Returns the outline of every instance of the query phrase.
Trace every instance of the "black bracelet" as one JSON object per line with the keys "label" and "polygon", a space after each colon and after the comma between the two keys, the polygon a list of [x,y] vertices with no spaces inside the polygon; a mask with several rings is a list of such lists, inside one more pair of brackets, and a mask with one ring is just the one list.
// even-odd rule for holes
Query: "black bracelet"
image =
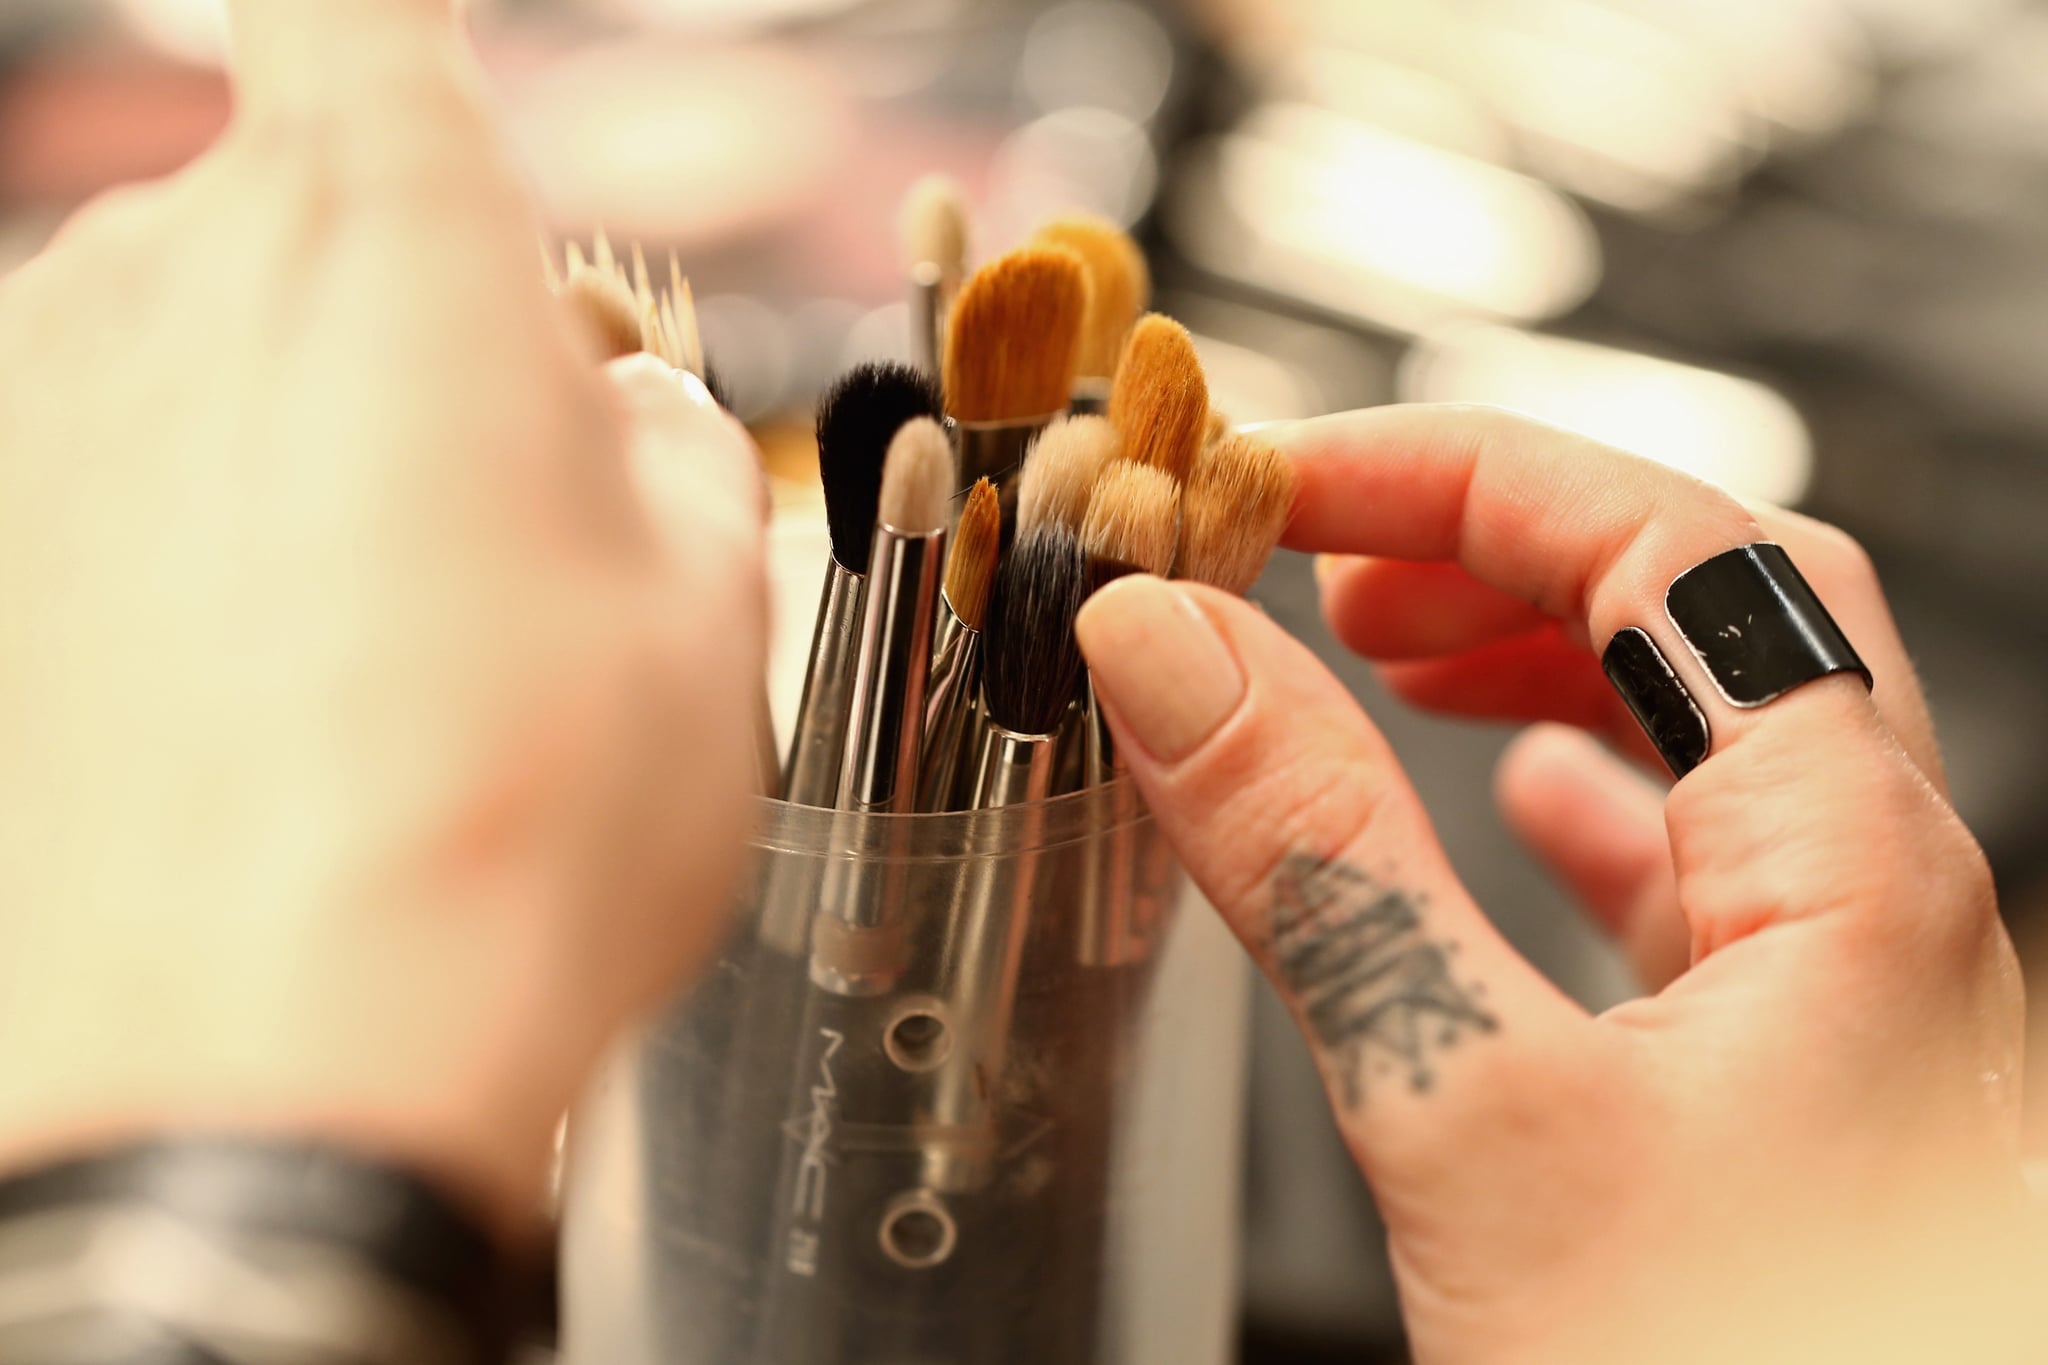
{"label": "black bracelet", "polygon": [[490,1365],[505,1356],[509,1266],[482,1229],[426,1183],[405,1172],[326,1148],[194,1137],[133,1146],[0,1181],[0,1361],[13,1365],[194,1365],[204,1362],[318,1361],[335,1365]]}

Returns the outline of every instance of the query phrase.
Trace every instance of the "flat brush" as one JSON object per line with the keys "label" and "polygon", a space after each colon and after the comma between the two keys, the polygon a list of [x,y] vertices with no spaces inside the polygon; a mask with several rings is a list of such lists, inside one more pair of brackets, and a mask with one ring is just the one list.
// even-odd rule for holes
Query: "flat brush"
{"label": "flat brush", "polygon": [[1142,319],[1132,332],[1112,390],[1108,416],[1118,436],[1122,458],[1163,470],[1184,484],[1205,442],[1209,412],[1208,386],[1190,334],[1178,323],[1155,313]]}
{"label": "flat brush", "polygon": [[959,187],[948,178],[934,175],[919,179],[906,194],[900,222],[910,294],[910,333],[913,364],[927,374],[938,376],[943,356],[947,314],[962,285],[968,251],[967,210]]}
{"label": "flat brush", "polygon": [[831,549],[808,667],[782,782],[784,800],[803,805],[832,807],[838,795],[865,579],[878,511],[883,464],[893,438],[903,425],[917,417],[938,418],[940,397],[928,379],[905,365],[868,365],[843,377],[825,396],[816,423]]}
{"label": "flat brush", "polygon": [[[1132,785],[1115,781],[1122,775],[1104,713],[1096,698],[1091,672],[1083,714],[1080,784],[1097,793],[1096,829],[1087,843],[1088,873],[1082,880],[1077,953],[1084,966],[1117,966],[1139,959],[1147,948],[1135,914],[1138,857],[1133,830],[1141,807]],[[1103,476],[1092,498],[1082,533],[1091,593],[1126,575],[1144,573],[1163,576],[1171,570],[1177,548],[1182,491],[1165,471],[1121,461]]]}
{"label": "flat brush", "polygon": [[919,810],[930,812],[955,810],[980,681],[982,652],[982,632],[999,557],[1000,506],[993,483],[983,478],[971,490],[950,548],[934,646],[935,655],[928,696],[918,802]]}
{"label": "flat brush", "polygon": [[1061,526],[1079,536],[1096,484],[1117,457],[1116,433],[1107,420],[1101,417],[1077,416],[1056,420],[1039,435],[1025,462],[1017,487],[1017,525],[1021,532],[1046,524]]}
{"label": "flat brush", "polygon": [[1074,619],[1088,590],[1086,560],[1077,537],[1060,527],[1044,527],[1021,536],[998,570],[988,612],[982,699],[989,722],[974,785],[974,809],[1017,807],[1017,856],[964,862],[940,970],[941,994],[960,1034],[946,1060],[933,1074],[932,1119],[939,1134],[983,1133],[988,1144],[940,1140],[926,1148],[926,1177],[941,1192],[972,1190],[989,1179],[993,1149],[992,1081],[1002,1075],[1042,843],[1043,802],[1054,793],[1059,728],[1079,687],[1083,664],[1074,633]]}
{"label": "flat brush", "polygon": [[1065,410],[1070,396],[1087,297],[1085,276],[1079,257],[1062,248],[1026,247],[990,262],[968,279],[953,307],[947,329],[943,370],[947,409],[958,424],[963,477],[970,481],[988,477],[1002,490],[1012,481],[1032,438]]}
{"label": "flat brush", "polygon": [[1198,581],[1238,595],[1246,593],[1265,570],[1291,515],[1297,481],[1291,462],[1277,449],[1251,435],[1231,434],[1204,450],[1197,460],[1184,496],[1182,523],[1174,572],[1178,577]]}
{"label": "flat brush", "polygon": [[1128,233],[1109,221],[1087,215],[1071,215],[1048,222],[1034,235],[1034,244],[1066,248],[1082,259],[1088,290],[1077,360],[1077,372],[1070,409],[1077,413],[1103,413],[1129,334],[1149,302],[1151,282],[1145,257]]}

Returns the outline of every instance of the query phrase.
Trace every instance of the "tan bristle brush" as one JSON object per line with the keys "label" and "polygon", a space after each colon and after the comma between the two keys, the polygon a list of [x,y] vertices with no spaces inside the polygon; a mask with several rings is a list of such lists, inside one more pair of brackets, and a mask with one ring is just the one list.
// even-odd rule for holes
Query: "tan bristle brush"
{"label": "tan bristle brush", "polygon": [[1126,461],[1119,462],[1103,474],[1092,495],[1081,532],[1082,542],[1089,555],[1095,587],[1131,572],[1164,576],[1172,571],[1178,546],[1182,497],[1181,487],[1164,471]]}
{"label": "tan bristle brush", "polygon": [[1292,463],[1278,450],[1250,435],[1233,434],[1202,452],[1185,491],[1181,530],[1174,573],[1180,578],[1195,580],[1242,596],[1265,570],[1291,515],[1297,481]]}
{"label": "tan bristle brush", "polygon": [[1048,521],[1080,534],[1092,493],[1104,471],[1117,459],[1116,435],[1106,418],[1090,416],[1061,418],[1041,433],[1028,455],[1018,485],[1018,527],[1027,530]]}
{"label": "tan bristle brush", "polygon": [[1141,320],[1131,334],[1111,395],[1108,415],[1118,437],[1121,458],[1162,470],[1185,483],[1203,446],[1209,420],[1209,388],[1188,330],[1173,320],[1154,313]]}
{"label": "tan bristle brush", "polygon": [[1151,281],[1144,255],[1128,234],[1109,221],[1085,215],[1072,215],[1047,222],[1034,236],[1034,244],[1070,249],[1081,259],[1089,288],[1081,334],[1072,411],[1095,413],[1103,412],[1130,333],[1149,302]]}
{"label": "tan bristle brush", "polygon": [[947,314],[965,279],[969,229],[966,204],[959,186],[947,177],[934,175],[919,179],[906,194],[899,224],[904,249],[905,267],[910,286],[912,363],[935,377],[939,372]]}
{"label": "tan bristle brush", "polygon": [[970,492],[949,550],[929,688],[918,802],[920,810],[930,812],[958,809],[965,795],[960,790],[981,670],[981,635],[1000,554],[1000,505],[993,483],[982,478]]}
{"label": "tan bristle brush", "polygon": [[1084,269],[1078,257],[1064,248],[1026,247],[989,262],[968,279],[952,309],[947,331],[943,371],[948,414],[957,422],[964,480],[989,477],[1001,488],[1012,481],[1032,438],[1065,410],[1070,397],[1087,297]]}

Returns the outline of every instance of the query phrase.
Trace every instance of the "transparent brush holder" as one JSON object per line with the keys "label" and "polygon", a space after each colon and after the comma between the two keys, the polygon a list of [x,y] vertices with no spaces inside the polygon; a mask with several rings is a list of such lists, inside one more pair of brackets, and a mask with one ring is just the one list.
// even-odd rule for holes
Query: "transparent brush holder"
{"label": "transparent brush holder", "polygon": [[764,801],[737,923],[723,956],[683,1000],[615,1060],[571,1122],[564,1196],[564,1353],[574,1365],[1224,1365],[1233,1346],[1247,976],[1241,953],[1185,882],[1127,781],[1086,793],[990,811],[922,816],[853,815]]}

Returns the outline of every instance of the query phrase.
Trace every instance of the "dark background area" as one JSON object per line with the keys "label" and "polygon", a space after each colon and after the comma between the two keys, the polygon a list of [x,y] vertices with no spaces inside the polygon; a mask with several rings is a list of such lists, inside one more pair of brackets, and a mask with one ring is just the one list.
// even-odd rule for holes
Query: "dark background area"
{"label": "dark background area", "polygon": [[[1051,210],[1086,207],[1132,225],[1153,255],[1162,305],[1199,333],[1220,407],[1248,421],[1423,397],[1507,402],[1843,525],[1873,551],[1931,696],[1963,814],[1990,850],[2016,937],[2048,953],[2048,689],[2048,78],[2048,6],[2015,0],[920,0],[506,0],[473,5],[482,49],[542,203],[563,234],[606,228],[684,254],[718,366],[799,503],[805,407],[844,363],[902,347],[895,204],[923,171],[953,173],[975,200],[981,254],[1006,247]],[[217,12],[209,0],[0,0],[0,269],[24,259],[73,206],[108,185],[181,165],[227,118]],[[1369,1198],[1346,1164],[1302,1050],[1269,1000],[1257,1022],[1245,1251],[1247,1361],[1400,1358],[1398,1324]],[[1477,897],[1535,962],[1589,1004],[1628,994],[1626,973],[1502,830],[1487,789],[1504,734],[1420,716],[1385,697],[1362,664],[1334,659],[1406,759]],[[1283,557],[1259,593],[1276,616],[1329,653],[1305,563]]]}

